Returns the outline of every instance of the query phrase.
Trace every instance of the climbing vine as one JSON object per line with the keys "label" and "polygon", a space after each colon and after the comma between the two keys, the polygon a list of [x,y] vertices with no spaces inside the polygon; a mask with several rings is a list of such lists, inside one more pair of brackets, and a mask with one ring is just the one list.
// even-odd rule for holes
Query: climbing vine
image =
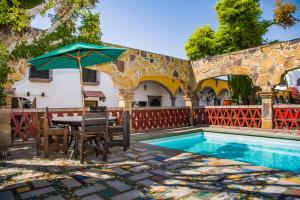
{"label": "climbing vine", "polygon": [[6,49],[3,45],[0,44],[0,107],[5,106],[6,104],[4,91],[4,87],[8,80],[8,76],[10,72],[10,67],[8,66],[8,62],[9,58],[8,53]]}

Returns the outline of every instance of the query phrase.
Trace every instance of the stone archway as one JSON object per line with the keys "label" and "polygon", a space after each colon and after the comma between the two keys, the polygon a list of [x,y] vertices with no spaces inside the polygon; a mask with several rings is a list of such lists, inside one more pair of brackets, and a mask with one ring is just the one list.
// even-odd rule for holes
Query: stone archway
{"label": "stone archway", "polygon": [[230,53],[199,60],[192,63],[196,81],[198,83],[206,79],[219,76],[232,75],[247,75],[251,77],[254,85],[259,86],[262,90],[261,94],[262,100],[262,128],[266,128],[269,129],[273,127],[273,106],[274,87],[280,83],[283,75],[287,72],[300,67],[300,38],[286,42],[282,42],[258,47]]}
{"label": "stone archway", "polygon": [[188,105],[191,105],[193,95],[196,85],[195,77],[190,62],[173,57],[168,56],[125,47],[127,49],[115,64],[114,63],[102,65],[96,65],[89,68],[92,69],[109,74],[115,86],[120,89],[120,99],[127,101],[120,104],[127,105],[126,109],[130,108],[132,97],[134,93],[134,89],[138,86],[140,82],[146,80],[159,82],[166,86],[171,92],[173,96],[180,87],[186,96],[185,98]]}

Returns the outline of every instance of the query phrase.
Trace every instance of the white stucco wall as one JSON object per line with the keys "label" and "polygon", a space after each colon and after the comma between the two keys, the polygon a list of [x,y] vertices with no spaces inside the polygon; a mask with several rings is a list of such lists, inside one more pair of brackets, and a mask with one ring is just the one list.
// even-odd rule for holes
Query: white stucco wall
{"label": "white stucco wall", "polygon": [[[73,69],[61,69],[57,70],[53,70],[53,78],[51,82],[45,83],[33,82],[29,80],[29,69],[23,79],[19,81],[14,84],[15,92],[17,97],[23,97],[32,100],[36,97],[37,101],[37,107],[40,108],[48,107],[51,108],[71,108],[82,107],[81,97],[80,84],[79,70]],[[118,107],[118,88],[113,87],[111,78],[105,73],[99,73],[100,84],[97,86],[84,86],[84,89],[89,90],[98,90],[102,91],[105,95],[107,100],[104,102],[99,102],[99,105],[102,105],[110,107]],[[30,92],[30,97],[25,96],[27,92]],[[45,97],[40,96],[43,91],[45,93]],[[96,98],[89,98],[86,100],[93,99],[98,99]]]}
{"label": "white stucco wall", "polygon": [[[133,99],[133,101],[137,102],[140,101],[146,101],[148,104],[148,95],[153,96],[162,96],[162,107],[169,107],[172,105],[171,102],[170,94],[168,92],[165,88],[157,84],[150,82],[147,81],[140,84],[139,85],[137,89],[136,87],[135,93]],[[182,94],[177,93],[176,95],[175,106],[179,107],[184,106],[185,106],[185,102],[183,98]],[[145,84],[147,87],[147,89],[145,91],[144,86]]]}
{"label": "white stucco wall", "polygon": [[299,79],[300,77],[300,69],[295,70],[291,71],[286,74],[286,79],[288,83],[288,86],[291,87],[296,87],[300,92],[300,86],[297,86],[297,79]]}

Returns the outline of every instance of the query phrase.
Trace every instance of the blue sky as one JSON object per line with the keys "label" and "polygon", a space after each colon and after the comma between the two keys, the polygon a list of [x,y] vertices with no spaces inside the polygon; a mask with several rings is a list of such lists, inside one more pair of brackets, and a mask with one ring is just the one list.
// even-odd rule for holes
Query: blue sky
{"label": "blue sky", "polygon": [[[100,12],[101,16],[101,27],[103,35],[101,39],[105,42],[123,45],[153,52],[165,54],[181,58],[185,58],[184,46],[188,38],[197,28],[206,24],[210,24],[212,28],[217,29],[217,18],[213,8],[216,0],[101,0],[95,11]],[[300,22],[297,25],[290,29],[285,30],[279,27],[271,27],[269,31],[264,37],[270,40],[288,40],[300,37]],[[275,0],[261,0],[261,6],[264,12],[263,19],[272,19],[273,15],[273,9]],[[44,29],[49,27],[49,20],[39,17],[32,23],[33,26]],[[300,18],[300,0],[289,0],[297,5],[298,9],[295,17]]]}

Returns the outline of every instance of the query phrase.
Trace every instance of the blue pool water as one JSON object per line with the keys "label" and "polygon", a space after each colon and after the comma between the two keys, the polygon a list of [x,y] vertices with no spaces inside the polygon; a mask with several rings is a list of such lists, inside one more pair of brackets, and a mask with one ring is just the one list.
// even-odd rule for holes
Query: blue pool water
{"label": "blue pool water", "polygon": [[150,144],[162,147],[210,156],[216,157],[251,163],[252,164],[276,169],[300,173],[300,141],[260,137],[226,134],[206,132],[200,132],[198,133],[193,133],[181,135],[142,141],[144,143]]}

